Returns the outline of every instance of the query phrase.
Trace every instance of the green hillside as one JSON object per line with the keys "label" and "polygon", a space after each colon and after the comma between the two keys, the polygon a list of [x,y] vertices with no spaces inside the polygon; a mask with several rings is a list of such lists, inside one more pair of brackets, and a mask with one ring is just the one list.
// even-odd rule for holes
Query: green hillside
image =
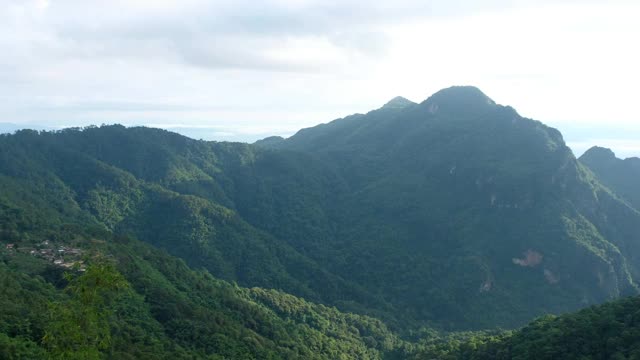
{"label": "green hillside", "polygon": [[[474,87],[454,87],[440,91],[420,104],[397,97],[381,108],[303,130],[288,139],[269,138],[254,144],[197,141],[164,130],[116,125],[46,132],[26,130],[0,137],[0,222],[1,264],[0,350],[5,358],[165,357],[170,358],[403,358],[427,351],[447,332],[462,345],[467,331],[519,327],[541,315],[564,313],[639,292],[640,264],[640,213],[634,204],[633,181],[617,182],[606,177],[586,154],[578,162],[557,131],[496,103]],[[501,333],[489,342],[515,341],[517,333]],[[633,178],[633,173],[621,171],[616,179]]]}
{"label": "green hillside", "polygon": [[456,87],[442,90],[418,105],[399,98],[365,115],[355,115],[300,132],[289,139],[273,142],[269,146],[195,141],[167,131],[116,126],[47,132],[23,131],[1,138],[0,181],[8,190],[0,201],[6,209],[26,207],[58,223],[85,223],[99,225],[117,233],[130,234],[185,260],[191,267],[204,267],[216,277],[248,286],[272,288],[344,310],[379,317],[397,329],[431,326],[452,331],[521,325],[538,315],[570,311],[638,291],[636,284],[640,263],[640,213],[606,189],[575,159],[556,130],[518,115],[512,108],[500,106],[473,87]]}
{"label": "green hillside", "polygon": [[418,354],[411,359],[422,360],[431,359],[450,360],[516,359],[520,360],[537,359],[543,360],[560,359],[640,359],[640,298],[634,297],[615,301],[604,305],[591,307],[572,314],[560,316],[547,316],[539,318],[523,328],[516,331],[496,334],[485,333],[465,334],[454,334],[445,338],[434,338],[421,344]]}
{"label": "green hillside", "polygon": [[[518,115],[514,109],[498,105],[477,89],[470,87],[455,87],[440,91],[422,103],[375,110],[364,115],[356,115],[301,131],[277,146],[281,149],[302,151],[327,164],[344,179],[345,185],[334,189],[339,207],[324,212],[335,215],[335,233],[321,239],[322,248],[304,252],[310,245],[305,237],[289,235],[282,230],[301,227],[296,224],[283,228],[281,222],[269,231],[293,244],[298,250],[373,289],[413,319],[434,320],[441,326],[461,329],[518,325],[539,314],[563,312],[637,291],[640,219],[638,212],[619,200],[597,181],[574,157],[557,130]],[[260,224],[261,214],[247,216],[253,224]],[[315,228],[307,228],[299,233],[314,233]]]}
{"label": "green hillside", "polygon": [[635,158],[620,159],[609,149],[598,147],[593,147],[580,157],[580,161],[587,166],[597,176],[598,180],[612,190],[619,196],[637,209],[640,209],[640,158],[634,157]]}
{"label": "green hillside", "polygon": [[31,215],[36,220],[43,217],[60,224],[67,222],[95,224],[116,232],[130,234],[184,259],[193,267],[204,267],[216,276],[248,286],[261,286],[283,290],[314,300],[336,301],[345,297],[366,302],[368,298],[358,285],[346,282],[299,253],[286,243],[248,224],[234,209],[234,184],[230,176],[247,168],[257,157],[255,149],[247,145],[204,143],[161,130],[141,128],[127,129],[121,126],[42,133],[26,131],[1,138],[3,154],[0,164],[3,175],[0,180],[8,191],[2,194],[0,201],[7,209],[15,207],[18,212],[23,205],[39,213]]}
{"label": "green hillside", "polygon": [[[0,359],[40,359],[44,358],[79,359],[105,358],[120,359],[158,358],[175,359],[251,359],[367,359],[392,358],[411,350],[379,320],[357,315],[341,313],[334,308],[314,304],[279,291],[260,288],[244,288],[215,278],[205,270],[193,271],[182,261],[132,238],[113,235],[101,229],[85,229],[66,225],[42,237],[32,234],[17,247],[8,250],[3,243],[0,256]],[[40,250],[66,248],[66,253],[55,257],[65,261],[60,265],[52,263]],[[70,249],[82,251],[81,255],[70,254]],[[30,254],[31,249],[38,249],[38,255]]]}

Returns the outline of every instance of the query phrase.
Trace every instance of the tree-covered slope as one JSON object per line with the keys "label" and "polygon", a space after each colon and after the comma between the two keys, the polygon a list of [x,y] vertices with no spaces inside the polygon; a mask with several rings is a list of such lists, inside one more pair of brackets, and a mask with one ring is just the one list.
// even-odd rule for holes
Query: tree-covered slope
{"label": "tree-covered slope", "polygon": [[634,207],[640,210],[640,158],[635,157],[624,159],[617,158],[613,152],[609,149],[598,147],[593,147],[583,154],[579,160],[588,167],[597,177],[600,182],[601,182]]}
{"label": "tree-covered slope", "polygon": [[[518,115],[514,109],[498,105],[474,87],[456,87],[440,91],[422,103],[393,109],[384,108],[301,131],[277,146],[282,149],[302,151],[327,164],[344,180],[344,186],[335,188],[337,209],[326,211],[335,215],[334,233],[310,245],[305,238],[295,238],[275,228],[270,231],[321,263],[330,263],[337,272],[368,286],[413,319],[432,320],[453,327],[513,326],[542,313],[565,311],[637,291],[640,245],[640,217],[638,212],[618,200],[577,162],[558,131]],[[303,251],[318,242],[331,245],[308,252]]]}
{"label": "tree-covered slope", "polygon": [[[49,358],[72,359],[137,359],[141,358],[166,359],[370,359],[393,358],[409,352],[411,348],[388,330],[381,321],[363,316],[342,313],[334,308],[318,305],[279,291],[259,288],[245,288],[214,278],[208,271],[192,271],[183,261],[127,236],[116,236],[102,229],[65,225],[58,228],[51,226],[46,236],[28,232],[20,234],[30,238],[20,242],[20,246],[8,248],[3,241],[0,253],[0,357],[4,359],[40,359]],[[64,263],[53,263],[42,251],[50,248],[54,250],[65,248],[67,253],[54,255]],[[81,256],[72,255],[72,251],[83,251]],[[75,262],[75,267],[63,268]]]}
{"label": "tree-covered slope", "polygon": [[[207,143],[193,140],[165,131],[141,128],[126,129],[122,125],[54,133],[24,131],[0,138],[0,181],[7,190],[0,195],[0,203],[7,210],[0,215],[10,217],[13,212],[25,213],[34,223],[19,223],[22,229],[43,230],[42,218],[57,223],[75,223],[100,225],[119,233],[128,233],[184,259],[192,266],[205,268],[220,278],[237,281],[246,286],[261,286],[283,290],[305,298],[331,304],[342,299],[376,302],[374,297],[369,298],[359,285],[348,282],[326,270],[279,239],[250,225],[233,208],[234,185],[228,174],[255,161],[255,150],[248,145]],[[11,236],[10,241],[20,242],[20,238]],[[261,199],[256,199],[256,208],[261,206]]]}
{"label": "tree-covered slope", "polygon": [[571,154],[558,131],[519,115],[511,108],[498,105],[475,88],[444,89],[418,105],[399,98],[377,110],[305,130],[288,139],[274,139],[254,145],[197,141],[157,129],[108,126],[50,132],[23,131],[0,137],[0,182],[5,190],[0,195],[0,217],[9,224],[2,228],[9,242],[22,243],[25,230],[47,235],[48,224],[90,224],[121,234],[130,234],[185,260],[190,266],[207,268],[214,276],[243,286],[276,289],[342,310],[375,316],[396,329],[415,329],[425,325],[448,329],[471,329],[518,326],[541,314],[565,312],[626,294],[636,294],[640,265],[640,214],[602,185]]}
{"label": "tree-covered slope", "polygon": [[561,316],[547,316],[539,318],[518,331],[495,334],[482,333],[468,334],[454,334],[444,339],[432,338],[422,343],[415,359],[466,360],[486,360],[515,359],[521,360],[536,359],[640,359],[640,298],[634,297],[615,301],[599,306],[593,306],[575,313]]}

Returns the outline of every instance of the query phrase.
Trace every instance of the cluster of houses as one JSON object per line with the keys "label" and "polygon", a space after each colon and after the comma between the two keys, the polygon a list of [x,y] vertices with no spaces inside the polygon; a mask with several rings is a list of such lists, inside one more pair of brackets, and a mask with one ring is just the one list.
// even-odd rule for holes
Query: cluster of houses
{"label": "cluster of houses", "polygon": [[70,269],[76,267],[81,271],[85,271],[85,267],[84,262],[80,259],[83,252],[83,250],[62,245],[56,246],[48,240],[46,240],[33,247],[17,247],[16,244],[6,244],[5,248],[11,253],[19,252],[22,253],[27,253],[35,257],[41,258],[50,262],[57,266]]}

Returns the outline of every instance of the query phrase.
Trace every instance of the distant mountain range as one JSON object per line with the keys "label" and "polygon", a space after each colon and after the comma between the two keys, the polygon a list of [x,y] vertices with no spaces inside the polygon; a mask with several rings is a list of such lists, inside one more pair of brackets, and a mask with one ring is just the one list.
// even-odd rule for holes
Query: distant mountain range
{"label": "distant mountain range", "polygon": [[41,130],[53,130],[50,128],[46,128],[48,127],[43,126],[28,124],[1,123],[0,121],[0,134],[12,133],[16,131],[24,129]]}
{"label": "distant mountain range", "polygon": [[520,327],[539,315],[564,313],[640,292],[640,159],[618,160],[609,149],[593,148],[576,160],[559,131],[519,115],[514,108],[497,104],[475,87],[452,87],[438,92],[419,104],[398,96],[380,108],[300,131],[290,138],[270,137],[252,144],[197,141],[165,130],[117,125],[46,132],[24,130],[0,137],[0,232],[2,243],[0,270],[7,279],[1,300],[8,310],[0,313],[0,346],[55,353],[61,348],[37,342],[58,323],[41,320],[48,309],[19,304],[24,297],[73,304],[73,292],[60,291],[67,283],[60,275],[66,263],[70,269],[81,258],[63,254],[57,260],[39,255],[46,241],[83,252],[83,267],[105,257],[131,286],[119,299],[95,308],[109,312],[113,342],[100,352],[116,359],[129,352],[179,357],[248,358],[402,358],[440,350],[414,340],[431,336],[429,331],[460,331]]}

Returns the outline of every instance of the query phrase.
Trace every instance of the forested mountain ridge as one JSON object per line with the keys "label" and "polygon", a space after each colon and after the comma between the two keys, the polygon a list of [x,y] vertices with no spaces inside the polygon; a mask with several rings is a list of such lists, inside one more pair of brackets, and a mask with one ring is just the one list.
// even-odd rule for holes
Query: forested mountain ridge
{"label": "forested mountain ridge", "polygon": [[[175,359],[498,359],[610,358],[633,359],[639,357],[640,306],[638,297],[621,300],[560,317],[548,316],[540,318],[519,331],[462,333],[443,335],[431,330],[424,331],[422,340],[415,342],[402,340],[377,319],[345,313],[273,290],[257,288],[248,289],[216,279],[207,272],[190,270],[183,261],[127,236],[116,236],[100,228],[84,228],[68,225],[57,228],[52,224],[47,235],[41,239],[37,233],[30,236],[29,242],[40,250],[81,246],[83,250],[82,265],[65,270],[68,276],[60,277],[63,268],[22,248],[0,248],[0,354],[3,359],[136,359],[140,358]],[[74,258],[68,253],[61,256],[67,263]],[[96,295],[84,296],[84,291]]]}
{"label": "forested mountain ridge", "polygon": [[417,355],[410,359],[423,360],[437,359],[442,360],[483,360],[538,359],[542,360],[561,359],[640,359],[640,298],[634,297],[615,301],[602,305],[589,307],[578,312],[557,317],[550,315],[539,318],[517,331],[497,333],[453,334],[444,339],[430,338],[418,346]]}
{"label": "forested mountain ridge", "polygon": [[[76,247],[91,248],[96,241],[114,245],[100,251],[114,257],[120,272],[134,288],[137,283],[123,266],[127,259],[159,248],[187,262],[176,267],[205,268],[212,276],[208,281],[226,288],[234,280],[241,288],[229,292],[251,298],[274,311],[279,319],[286,322],[299,315],[295,308],[336,306],[329,316],[355,316],[365,322],[382,320],[379,333],[370,339],[356,331],[341,351],[356,346],[373,358],[407,353],[409,346],[390,331],[407,336],[426,326],[444,330],[466,330],[521,326],[539,314],[566,312],[628,294],[637,294],[640,271],[640,213],[614,189],[609,189],[572,155],[558,131],[519,115],[513,108],[500,106],[474,87],[456,87],[440,91],[418,105],[400,97],[367,114],[359,114],[302,131],[288,139],[270,138],[255,145],[198,141],[159,129],[108,126],[47,132],[25,131],[0,136],[0,220],[3,247],[31,248],[46,240],[77,239]],[[284,335],[271,329],[269,333],[257,332],[260,345],[246,354],[280,354]],[[151,314],[163,333],[178,331],[161,316],[166,311],[190,319],[212,305],[194,312],[192,302]],[[178,345],[194,353],[222,354],[221,350],[192,334]],[[230,349],[245,347],[241,327],[253,330],[250,320],[239,322]],[[159,252],[161,259],[139,271],[144,275],[173,257]],[[56,284],[60,275],[48,270],[31,273]],[[186,285],[179,297],[187,302],[195,285]],[[203,333],[223,331],[201,325],[194,325]],[[299,316],[299,324],[308,326],[313,316]],[[327,336],[334,329],[323,325],[318,336]],[[305,342],[291,357],[301,356],[309,344]],[[179,279],[170,276],[164,283],[171,288]],[[11,277],[19,276],[19,268],[9,265]],[[58,297],[50,287],[45,299]],[[114,238],[131,240],[116,244]],[[229,310],[223,301],[219,311]],[[291,309],[280,302],[296,304]]]}
{"label": "forested mountain ridge", "polygon": [[[334,308],[317,305],[278,291],[259,288],[245,288],[214,278],[208,271],[192,271],[183,261],[127,236],[115,236],[104,229],[67,225],[60,227],[51,224],[46,235],[28,232],[22,234],[30,239],[20,241],[21,247],[0,248],[0,359],[141,359],[358,359],[405,358],[412,350],[412,345],[401,340],[379,320],[358,315],[341,313]],[[80,258],[69,253],[57,255],[53,264],[44,251],[70,248],[84,252]],[[30,248],[37,249],[37,255],[30,254]],[[64,268],[73,262],[75,266]]]}
{"label": "forested mountain ridge", "polygon": [[624,159],[617,158],[613,152],[609,149],[596,146],[590,149],[581,156],[579,160],[588,167],[597,176],[598,180],[604,184],[632,206],[640,210],[640,158],[635,157]]}
{"label": "forested mountain ridge", "polygon": [[369,301],[356,284],[349,284],[321,268],[283,242],[249,225],[233,209],[234,184],[219,167],[226,164],[228,174],[232,174],[256,159],[254,149],[244,144],[220,144],[199,142],[166,131],[142,128],[128,129],[120,126],[42,133],[25,131],[3,138],[1,166],[5,176],[0,179],[10,191],[3,194],[8,208],[16,203],[44,213],[33,214],[36,219],[42,216],[64,223],[98,224],[118,233],[128,233],[185,259],[191,266],[204,267],[217,276],[251,286],[257,285],[284,290],[312,300],[320,300],[319,291],[327,303],[333,297]]}
{"label": "forested mountain ridge", "polygon": [[[339,254],[359,254],[346,259],[340,273],[348,273],[364,282],[393,273],[395,280],[376,283],[377,288],[387,288],[388,299],[416,317],[429,318],[438,313],[447,313],[448,320],[473,326],[511,326],[538,313],[564,311],[623,294],[637,292],[640,218],[637,211],[621,201],[597,181],[574,157],[557,130],[521,116],[512,108],[500,106],[474,87],[453,87],[439,92],[423,102],[398,108],[382,108],[363,115],[356,115],[304,130],[277,144],[278,148],[302,151],[332,166],[345,180],[348,190],[343,193],[340,208],[350,210],[339,215],[337,235],[324,241],[333,242],[332,248],[345,247],[326,257],[334,263]],[[491,314],[490,319],[469,318],[470,314]],[[284,239],[289,238],[274,228],[273,233]],[[431,299],[426,303],[415,303],[411,299]],[[415,282],[430,285],[416,287]]]}
{"label": "forested mountain ridge", "polygon": [[116,126],[47,132],[23,131],[0,138],[0,167],[9,202],[33,207],[62,223],[78,221],[101,225],[117,233],[127,233],[185,259],[190,266],[207,268],[213,275],[246,286],[273,288],[345,310],[381,317],[395,328],[430,325],[446,329],[475,329],[523,324],[536,315],[568,311],[638,291],[636,284],[640,262],[640,214],[605,188],[574,158],[558,131],[518,115],[513,108],[500,106],[474,87],[456,87],[442,90],[418,105],[399,98],[376,110],[305,130],[288,139],[274,141],[268,146],[197,141],[162,130]]}

